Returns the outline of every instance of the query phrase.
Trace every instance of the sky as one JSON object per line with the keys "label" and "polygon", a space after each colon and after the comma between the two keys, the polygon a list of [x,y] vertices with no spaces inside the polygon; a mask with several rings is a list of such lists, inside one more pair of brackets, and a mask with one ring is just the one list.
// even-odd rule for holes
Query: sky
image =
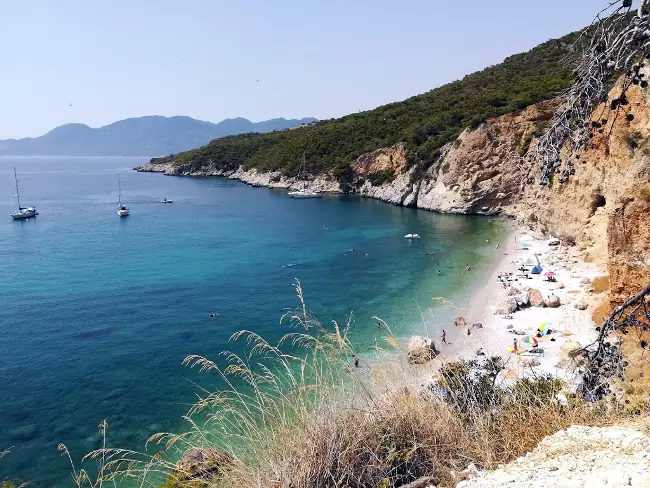
{"label": "sky", "polygon": [[460,1],[426,0],[123,0],[0,0],[0,139],[39,136],[59,125],[75,122],[97,127],[126,118],[147,115],[185,115],[214,122],[238,116],[258,121],[276,117],[297,118],[308,116],[324,119],[373,108],[423,92],[503,60],[508,55],[528,50],[540,43],[586,26],[609,0],[470,0]]}

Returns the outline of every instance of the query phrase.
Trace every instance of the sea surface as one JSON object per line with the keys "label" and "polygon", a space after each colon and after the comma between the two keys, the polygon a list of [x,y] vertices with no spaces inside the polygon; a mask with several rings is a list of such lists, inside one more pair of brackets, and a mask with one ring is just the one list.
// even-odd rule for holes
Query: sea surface
{"label": "sea surface", "polygon": [[[301,281],[307,305],[323,323],[342,322],[353,312],[352,340],[362,355],[370,350],[377,332],[374,314],[385,320],[399,337],[415,333],[437,336],[454,312],[431,297],[443,296],[462,306],[484,277],[504,228],[500,222],[478,217],[441,215],[341,194],[313,200],[291,200],[283,191],[251,187],[226,179],[169,177],[130,170],[144,158],[0,158],[0,449],[11,449],[0,461],[0,479],[20,479],[41,487],[73,487],[68,461],[56,449],[64,441],[76,462],[87,452],[100,446],[97,425],[107,419],[109,445],[141,449],[149,434],[176,430],[205,377],[180,365],[189,353],[214,358],[225,349],[242,352],[242,344],[228,342],[232,333],[246,328],[276,342],[288,329],[279,319],[288,308],[296,307],[295,280]],[[13,166],[18,172],[22,205],[36,205],[40,215],[27,221],[12,221],[9,214],[15,208]],[[119,172],[123,201],[132,209],[129,218],[115,216]],[[422,238],[414,242],[403,238],[406,233],[419,233]],[[163,197],[174,200],[173,205],[156,203]],[[466,263],[474,266],[471,274],[464,270]]]}

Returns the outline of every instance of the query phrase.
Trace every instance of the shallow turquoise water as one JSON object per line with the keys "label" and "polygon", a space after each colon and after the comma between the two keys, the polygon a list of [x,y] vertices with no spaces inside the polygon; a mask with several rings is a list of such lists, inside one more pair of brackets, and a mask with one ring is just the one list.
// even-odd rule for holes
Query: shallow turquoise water
{"label": "shallow turquoise water", "polygon": [[[361,352],[369,350],[377,331],[372,315],[383,317],[399,336],[423,331],[421,311],[426,311],[429,332],[435,333],[451,312],[438,307],[432,296],[445,296],[462,305],[487,268],[495,243],[502,234],[502,226],[483,218],[440,215],[347,196],[332,196],[316,200],[292,200],[281,191],[251,188],[240,183],[212,178],[174,178],[129,171],[143,160],[122,158],[0,158],[0,237],[0,449],[13,446],[0,463],[0,479],[19,478],[39,486],[72,486],[68,467],[55,448],[64,441],[77,459],[98,445],[97,424],[107,418],[111,446],[142,448],[145,439],[154,432],[175,429],[203,378],[179,364],[185,356],[194,352],[214,359],[221,350],[241,347],[227,341],[232,333],[245,327],[275,341],[288,330],[278,322],[284,310],[297,305],[293,279],[300,279],[309,308],[324,322],[345,320],[348,313],[354,312],[353,339]],[[23,203],[36,205],[41,215],[27,222],[13,222],[9,216],[13,192],[12,166],[18,169]],[[133,214],[122,220],[115,215],[118,171],[122,173],[123,197]],[[422,240],[410,242],[402,237],[409,232],[420,233]],[[156,203],[161,196],[175,200],[170,206]],[[476,268],[471,274],[464,271],[468,262]],[[219,320],[210,320],[210,312],[220,312]]]}

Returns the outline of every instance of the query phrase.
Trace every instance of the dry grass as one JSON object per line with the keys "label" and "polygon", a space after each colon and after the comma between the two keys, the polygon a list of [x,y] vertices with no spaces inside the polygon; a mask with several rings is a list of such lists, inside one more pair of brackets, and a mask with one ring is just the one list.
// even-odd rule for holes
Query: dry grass
{"label": "dry grass", "polygon": [[[300,309],[284,317],[301,332],[287,334],[277,347],[251,332],[236,333],[233,340],[246,340],[251,349],[245,358],[226,353],[229,365],[223,370],[206,358],[190,355],[184,364],[217,375],[225,386],[222,390],[206,393],[187,414],[188,431],[180,434],[163,433],[152,436],[146,453],[104,448],[91,453],[84,459],[98,461],[99,476],[95,482],[75,472],[79,486],[100,487],[102,482],[133,478],[142,486],[157,486],[166,478],[165,487],[270,487],[315,488],[376,486],[384,488],[399,486],[425,475],[433,475],[440,486],[452,486],[458,479],[458,473],[471,463],[490,469],[530,451],[542,438],[572,424],[601,424],[610,421],[610,410],[576,401],[562,408],[555,399],[557,383],[546,380],[515,383],[503,379],[501,366],[495,368],[495,374],[477,383],[443,375],[440,387],[446,388],[444,396],[431,390],[419,392],[395,385],[394,377],[366,374],[349,365],[354,350],[347,338],[348,326],[323,327],[306,309],[299,284]],[[218,475],[206,482],[180,469],[174,461],[190,447],[208,448],[227,453],[233,460],[218,470]],[[287,344],[304,355],[283,353]],[[473,373],[462,378],[474,378]]]}

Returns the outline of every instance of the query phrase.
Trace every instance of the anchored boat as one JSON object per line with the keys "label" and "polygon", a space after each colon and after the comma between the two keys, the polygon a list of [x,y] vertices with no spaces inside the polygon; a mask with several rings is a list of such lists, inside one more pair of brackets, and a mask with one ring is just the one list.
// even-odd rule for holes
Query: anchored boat
{"label": "anchored boat", "polygon": [[20,200],[18,183],[17,178],[16,169],[14,168],[15,185],[16,189],[16,195],[18,203],[18,210],[11,213],[11,217],[15,220],[20,220],[34,217],[39,214],[34,207],[21,207]]}

